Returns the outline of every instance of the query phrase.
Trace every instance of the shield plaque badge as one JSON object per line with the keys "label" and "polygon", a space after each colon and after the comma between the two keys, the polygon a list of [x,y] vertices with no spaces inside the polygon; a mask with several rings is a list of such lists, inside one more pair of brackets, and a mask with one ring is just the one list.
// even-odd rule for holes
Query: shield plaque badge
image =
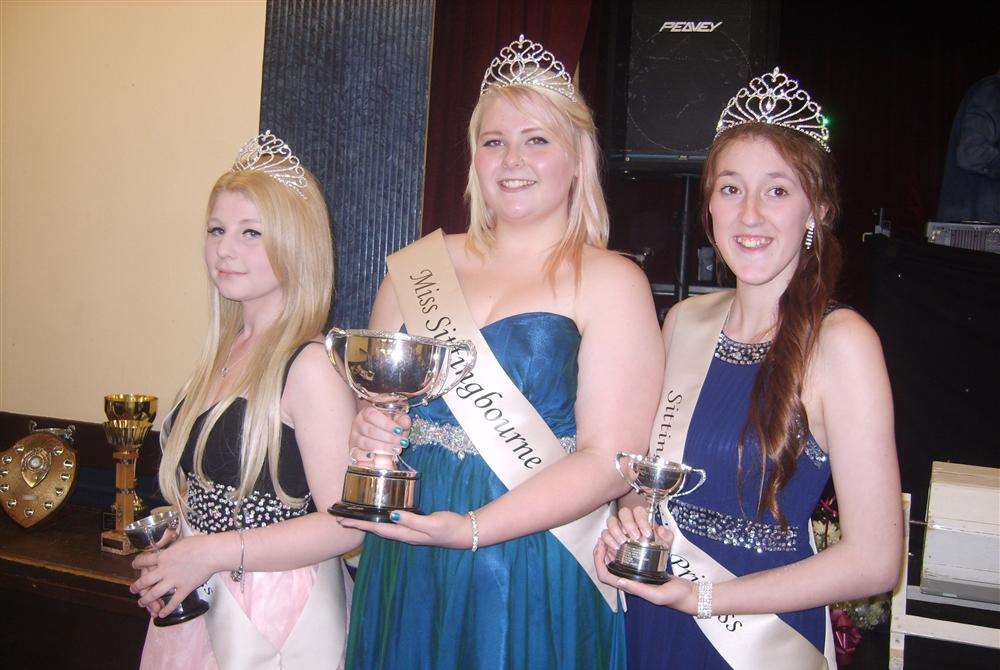
{"label": "shield plaque badge", "polygon": [[31,433],[0,454],[0,506],[16,523],[27,529],[39,523],[54,513],[69,496],[75,483],[77,467],[76,451],[68,445],[72,439],[73,427],[66,429],[46,429],[36,430],[32,421]]}

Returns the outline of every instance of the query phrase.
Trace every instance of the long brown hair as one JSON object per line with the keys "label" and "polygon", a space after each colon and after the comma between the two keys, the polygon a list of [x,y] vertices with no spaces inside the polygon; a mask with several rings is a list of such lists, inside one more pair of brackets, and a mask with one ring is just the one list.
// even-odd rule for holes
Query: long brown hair
{"label": "long brown hair", "polygon": [[[761,364],[752,389],[748,418],[738,444],[738,490],[741,507],[744,476],[743,460],[747,434],[756,435],[760,445],[760,477],[757,516],[767,509],[783,527],[787,522],[778,504],[778,494],[794,474],[798,458],[806,444],[809,422],[801,397],[806,370],[816,344],[822,320],[832,299],[841,264],[841,249],[832,228],[841,210],[834,162],[815,140],[792,129],[760,123],[751,123],[729,129],[715,140],[707,156],[702,185],[702,222],[714,246],[709,209],[709,202],[715,186],[718,159],[724,149],[740,139],[767,140],[795,172],[811,205],[815,228],[811,248],[802,250],[794,273],[787,288],[780,298],[773,341]],[[774,467],[765,477],[769,461]]]}

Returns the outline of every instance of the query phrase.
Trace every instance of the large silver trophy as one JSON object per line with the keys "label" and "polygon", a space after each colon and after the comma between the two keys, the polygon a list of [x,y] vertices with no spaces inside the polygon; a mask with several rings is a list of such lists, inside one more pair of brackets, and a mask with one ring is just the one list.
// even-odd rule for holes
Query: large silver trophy
{"label": "large silver trophy", "polygon": [[[145,551],[158,551],[160,542],[167,530],[176,530],[179,524],[179,515],[176,509],[169,507],[159,507],[151,514],[124,527],[124,532],[133,547]],[[160,627],[176,625],[200,616],[208,611],[209,605],[200,596],[196,589],[186,596],[170,614],[163,618],[154,617],[154,625]],[[161,605],[169,598],[170,592],[165,599],[161,599]]]}
{"label": "large silver trophy", "polygon": [[[648,519],[650,526],[654,526],[654,515],[661,501],[671,497],[678,497],[692,493],[705,482],[705,471],[679,463],[618,451],[614,464],[621,475],[631,487],[649,502]],[[617,576],[651,584],[662,584],[668,581],[670,547],[658,543],[654,537],[625,541],[618,549],[615,560],[608,564],[607,570]],[[693,473],[701,477],[697,484],[683,492],[687,477]],[[626,469],[621,468],[623,459],[627,462]]]}
{"label": "large silver trophy", "polygon": [[[390,415],[427,403],[445,394],[457,385],[474,366],[476,355],[473,344],[466,340],[447,342],[403,333],[332,328],[326,335],[325,344],[329,359],[357,396]],[[339,516],[377,522],[387,522],[391,511],[419,512],[419,473],[398,457],[387,467],[366,467],[354,464],[348,467],[343,487],[342,500],[329,508],[329,513]],[[452,369],[452,357],[459,352],[464,352],[464,366],[456,371],[452,382],[448,383],[449,373]]]}

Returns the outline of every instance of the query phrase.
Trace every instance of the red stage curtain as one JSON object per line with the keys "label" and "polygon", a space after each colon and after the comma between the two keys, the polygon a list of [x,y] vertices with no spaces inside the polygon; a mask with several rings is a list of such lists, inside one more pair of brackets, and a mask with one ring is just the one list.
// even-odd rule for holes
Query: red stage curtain
{"label": "red stage curtain", "polygon": [[479,89],[484,72],[498,51],[523,33],[526,38],[541,42],[561,60],[571,73],[575,70],[583,44],[591,8],[591,0],[485,0],[474,2],[458,0],[437,0],[433,39],[431,84],[428,116],[422,230],[425,234],[441,227],[448,233],[465,232],[468,216],[463,199],[470,157],[466,137],[469,118],[479,96]]}

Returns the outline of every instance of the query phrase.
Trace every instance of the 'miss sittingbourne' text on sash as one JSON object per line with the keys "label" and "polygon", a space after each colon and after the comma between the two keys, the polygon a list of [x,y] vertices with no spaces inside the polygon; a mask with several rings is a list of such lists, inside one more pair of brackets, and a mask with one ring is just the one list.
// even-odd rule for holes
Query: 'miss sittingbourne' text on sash
{"label": "'miss sittingbourne' text on sash", "polygon": [[[497,391],[491,391],[478,381],[473,370],[463,376],[460,382],[451,392],[463,401],[475,407],[486,421],[491,423],[499,441],[517,457],[524,468],[531,470],[543,463],[542,459],[509,417],[510,411],[505,414],[502,394]],[[441,304],[436,301],[434,294],[440,290],[431,269],[426,268],[408,276],[422,315],[429,315],[422,325],[431,338],[454,343],[456,328],[452,327],[453,319],[445,314]],[[467,362],[460,354],[452,354],[448,365],[454,373],[461,370]]]}

